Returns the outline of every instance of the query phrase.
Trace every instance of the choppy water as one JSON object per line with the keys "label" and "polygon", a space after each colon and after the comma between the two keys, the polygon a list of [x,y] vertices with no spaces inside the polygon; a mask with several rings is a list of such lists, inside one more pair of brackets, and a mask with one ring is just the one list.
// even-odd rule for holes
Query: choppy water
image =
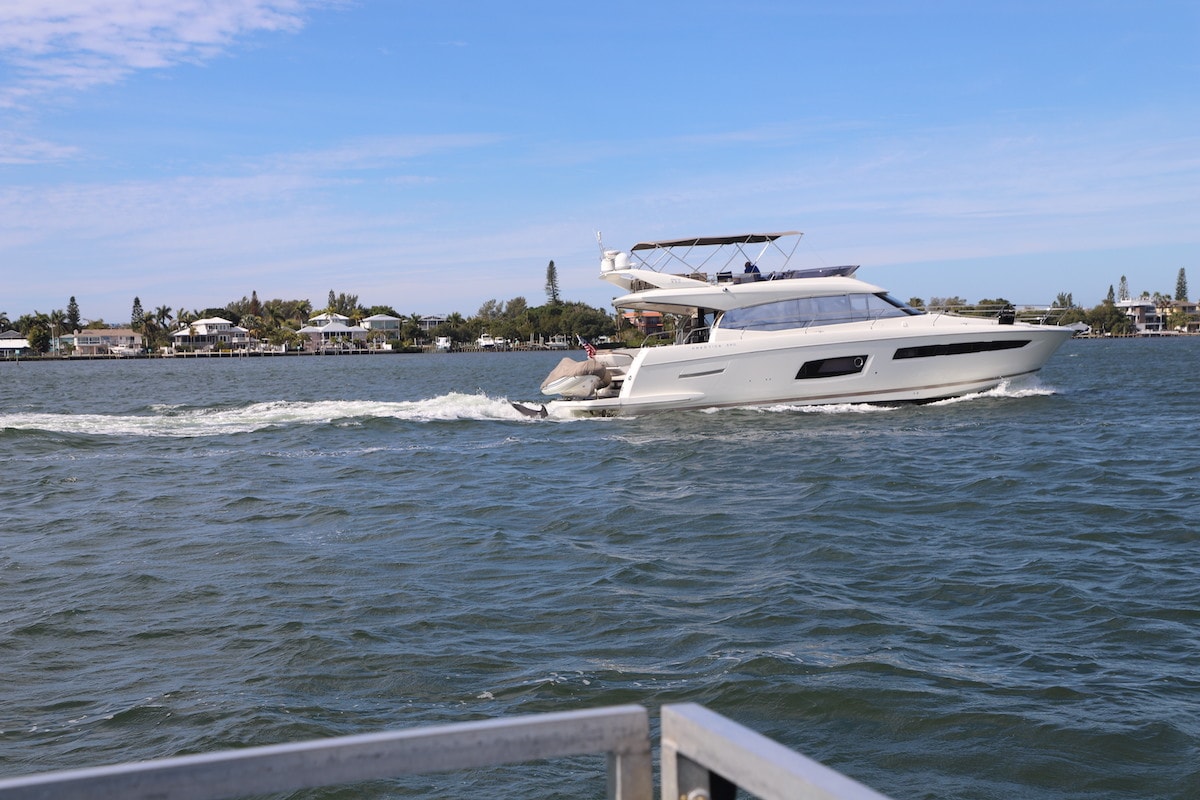
{"label": "choppy water", "polygon": [[[506,400],[531,400],[557,354],[491,354],[1,365],[0,458],[4,466],[0,570],[0,776],[350,733],[620,703],[699,702],[898,798],[1179,798],[1200,796],[1200,450],[1196,445],[1200,341],[1069,341],[1035,383],[926,407],[730,410],[582,421],[524,420]],[[305,793],[313,797],[603,796],[602,758]]]}

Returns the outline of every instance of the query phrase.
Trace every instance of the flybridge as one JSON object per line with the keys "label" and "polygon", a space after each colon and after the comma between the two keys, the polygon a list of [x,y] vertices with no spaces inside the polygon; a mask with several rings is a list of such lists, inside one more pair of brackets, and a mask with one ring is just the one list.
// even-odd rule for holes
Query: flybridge
{"label": "flybridge", "polygon": [[794,231],[775,233],[762,233],[742,234],[731,236],[705,237],[699,237],[653,242],[644,242],[636,244],[632,247],[633,251],[657,248],[709,246],[709,245],[748,244],[754,243],[771,242],[786,236],[802,236],[802,232]]}
{"label": "flybridge", "polygon": [[[797,231],[769,233],[751,233],[723,236],[695,237],[637,243],[627,252],[602,249],[601,277],[631,291],[665,285],[697,287],[714,284],[738,284],[753,281],[854,275],[857,265],[812,268],[797,270],[787,268],[803,234]],[[665,284],[662,275],[673,275]]]}
{"label": "flybridge", "polygon": [[[722,236],[697,237],[637,243],[630,250],[637,267],[656,271],[681,270],[688,274],[708,272],[741,272],[745,264],[759,265],[766,260],[761,266],[771,270],[783,270],[793,255],[803,234],[797,231],[771,233],[751,233]],[[602,269],[621,269],[619,262],[620,253],[616,251],[604,251],[605,260]],[[790,245],[785,247],[778,240],[788,238]]]}

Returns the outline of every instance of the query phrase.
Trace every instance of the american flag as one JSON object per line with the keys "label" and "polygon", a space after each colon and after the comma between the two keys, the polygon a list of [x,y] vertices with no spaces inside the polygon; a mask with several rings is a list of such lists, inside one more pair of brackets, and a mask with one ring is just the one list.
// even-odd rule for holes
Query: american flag
{"label": "american flag", "polygon": [[588,340],[583,338],[582,336],[577,335],[577,339],[583,348],[588,358],[594,358],[597,353],[595,346]]}

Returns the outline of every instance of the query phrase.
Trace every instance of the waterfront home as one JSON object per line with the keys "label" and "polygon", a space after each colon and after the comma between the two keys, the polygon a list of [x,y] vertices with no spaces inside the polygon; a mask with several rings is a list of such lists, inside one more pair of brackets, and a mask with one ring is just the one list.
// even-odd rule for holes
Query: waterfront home
{"label": "waterfront home", "polygon": [[309,318],[307,327],[323,327],[327,325],[334,324],[348,325],[350,321],[350,317],[334,312],[324,312]]}
{"label": "waterfront home", "polygon": [[129,328],[99,328],[77,331],[73,334],[67,334],[60,337],[60,345],[73,346],[75,355],[91,356],[118,353],[139,352],[144,346],[144,340],[141,334]]}
{"label": "waterfront home", "polygon": [[246,348],[250,342],[249,331],[245,328],[236,325],[229,320],[217,317],[194,320],[171,334],[173,349],[191,349],[199,351],[217,349],[220,344],[233,348]]}
{"label": "waterfront home", "polygon": [[447,321],[446,317],[442,315],[423,315],[420,320],[419,326],[421,330],[427,333],[439,326]]}
{"label": "waterfront home", "polygon": [[1170,303],[1169,307],[1165,309],[1164,316],[1169,319],[1173,312],[1181,312],[1188,316],[1188,322],[1181,330],[1188,333],[1195,333],[1200,332],[1200,306],[1197,302],[1186,300],[1175,300]]}
{"label": "waterfront home", "polygon": [[388,339],[400,339],[400,328],[402,320],[393,316],[382,314],[377,314],[364,318],[361,323],[361,326],[371,333],[377,333],[381,334]]}
{"label": "waterfront home", "polygon": [[643,335],[650,335],[658,333],[664,329],[663,322],[663,316],[660,312],[654,311],[627,310],[622,313],[625,323],[635,328]]}
{"label": "waterfront home", "polygon": [[1134,299],[1120,300],[1115,303],[1116,307],[1130,319],[1137,333],[1142,334],[1157,333],[1163,331],[1163,318],[1158,312],[1153,301],[1147,298],[1136,298]]}
{"label": "waterfront home", "polygon": [[19,331],[13,330],[0,332],[0,357],[9,357],[25,355],[33,351],[28,341]]}
{"label": "waterfront home", "polygon": [[305,339],[304,350],[309,351],[332,350],[348,347],[356,349],[366,347],[367,329],[361,326],[350,326],[340,321],[326,321],[320,325],[308,325],[302,328],[297,332]]}

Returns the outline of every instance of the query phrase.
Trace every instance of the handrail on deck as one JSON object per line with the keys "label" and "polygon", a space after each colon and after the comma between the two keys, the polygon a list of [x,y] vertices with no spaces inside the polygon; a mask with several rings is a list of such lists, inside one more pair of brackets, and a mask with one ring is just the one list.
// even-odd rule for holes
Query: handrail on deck
{"label": "handrail on deck", "polygon": [[582,711],[539,714],[503,719],[461,723],[186,756],[137,763],[64,771],[0,780],[0,797],[4,800],[151,800],[218,800],[409,775],[486,767],[559,757],[607,753],[608,800],[650,800],[652,796],[652,768],[647,711],[639,705],[626,705]]}
{"label": "handrail on deck", "polygon": [[[653,774],[647,710],[635,704],[589,710],[531,715],[309,741],[0,779],[0,800],[151,800],[216,800],[429,773],[494,766],[576,755],[607,754],[607,800],[653,800]],[[739,786],[763,800],[888,800],[883,795],[699,705],[683,704],[662,706],[661,780],[663,800],[733,800]]]}
{"label": "handrail on deck", "polygon": [[662,800],[734,800],[738,787],[763,800],[889,800],[885,796],[770,739],[696,704],[663,705],[661,712],[661,762]]}

